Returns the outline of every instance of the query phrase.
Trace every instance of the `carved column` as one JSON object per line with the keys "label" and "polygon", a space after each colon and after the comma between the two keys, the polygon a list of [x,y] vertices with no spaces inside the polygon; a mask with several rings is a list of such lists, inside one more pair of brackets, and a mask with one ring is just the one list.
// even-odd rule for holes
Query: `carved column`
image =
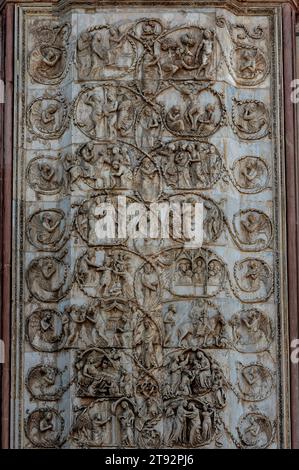
{"label": "carved column", "polygon": [[[6,85],[6,100],[0,111],[4,138],[1,150],[2,276],[2,310],[1,333],[6,345],[6,362],[2,370],[2,441],[4,447],[191,448],[275,448],[298,447],[298,367],[289,361],[290,340],[298,337],[298,309],[297,156],[295,108],[290,99],[290,83],[295,76],[294,55],[296,2],[217,1],[167,2],[153,11],[152,2],[77,2],[62,0],[47,6],[33,2],[1,2],[4,45],[1,64]],[[107,239],[98,233],[109,203],[120,228],[120,196],[130,205],[140,203],[145,213],[152,203],[204,204],[204,238],[202,248],[192,248],[187,237],[178,237],[170,222],[170,239],[133,239],[128,236]]]}

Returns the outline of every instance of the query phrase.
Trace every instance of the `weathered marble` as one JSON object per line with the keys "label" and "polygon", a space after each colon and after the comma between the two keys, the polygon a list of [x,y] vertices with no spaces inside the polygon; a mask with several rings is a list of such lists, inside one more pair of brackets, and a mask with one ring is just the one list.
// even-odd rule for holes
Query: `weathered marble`
{"label": "weathered marble", "polygon": [[[276,448],[288,445],[288,416],[283,397],[286,383],[279,345],[285,344],[285,293],[280,283],[284,265],[278,249],[283,240],[284,219],[281,198],[281,168],[279,96],[278,83],[277,26],[271,9],[241,17],[225,9],[203,6],[199,8],[131,8],[71,9],[55,18],[46,7],[20,9],[20,72],[17,92],[20,120],[15,150],[16,196],[14,315],[17,327],[15,342],[15,420],[12,424],[12,440],[14,447],[89,447]],[[204,243],[202,249],[186,249],[175,239],[146,242],[131,239],[103,242],[94,231],[96,204],[109,201],[114,204],[118,194],[144,204],[166,200],[204,203]]]}

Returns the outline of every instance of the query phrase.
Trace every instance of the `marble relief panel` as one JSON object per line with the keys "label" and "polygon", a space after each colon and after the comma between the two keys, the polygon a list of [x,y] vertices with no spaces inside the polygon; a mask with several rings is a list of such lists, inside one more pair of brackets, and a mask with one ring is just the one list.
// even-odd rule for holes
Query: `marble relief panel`
{"label": "marble relief panel", "polygon": [[[18,217],[21,234],[15,241],[25,265],[17,264],[15,318],[23,318],[17,334],[22,353],[18,356],[18,381],[24,402],[16,418],[23,431],[12,438],[16,447],[50,448],[55,447],[201,448],[277,448],[285,445],[286,418],[281,415],[281,362],[277,342],[284,341],[281,308],[278,302],[280,263],[277,257],[279,218],[279,175],[273,178],[280,156],[276,135],[279,119],[275,83],[276,63],[272,63],[273,16],[238,16],[221,8],[203,8],[172,11],[142,9],[73,10],[56,19],[43,8],[37,18],[30,9],[23,12],[23,71],[20,82],[22,117],[16,153],[21,183],[17,189]],[[96,231],[100,203],[110,203],[118,212],[118,196],[126,196],[128,203],[140,202],[146,208],[159,201],[203,203],[203,247],[190,249],[172,233],[168,240],[101,239]]]}

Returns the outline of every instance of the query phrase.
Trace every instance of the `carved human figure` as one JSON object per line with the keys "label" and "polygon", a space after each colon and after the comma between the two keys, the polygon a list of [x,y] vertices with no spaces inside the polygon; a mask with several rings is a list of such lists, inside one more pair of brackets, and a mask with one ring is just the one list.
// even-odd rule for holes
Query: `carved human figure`
{"label": "carved human figure", "polygon": [[266,62],[264,57],[262,53],[257,48],[251,47],[246,48],[238,48],[236,51],[236,58],[237,56],[236,65],[236,71],[237,75],[243,78],[248,79],[252,79],[256,78],[260,74],[264,74],[266,66]]}
{"label": "carved human figure", "polygon": [[176,164],[177,168],[177,183],[179,188],[188,188],[192,187],[192,184],[190,174],[190,167],[189,169],[190,161],[190,156],[186,145],[183,145],[181,150],[177,152],[174,159],[174,163]]}
{"label": "carved human figure", "polygon": [[42,337],[40,338],[46,342],[54,343],[52,342],[57,341],[58,337],[55,326],[55,321],[51,312],[46,311],[41,315],[40,319],[39,326],[41,336]]}
{"label": "carved human figure", "polygon": [[254,415],[252,415],[248,417],[248,422],[249,424],[247,428],[245,428],[244,432],[244,436],[246,439],[246,441],[249,445],[254,446],[257,444],[261,430],[260,426],[257,420]]}
{"label": "carved human figure", "polygon": [[200,135],[200,133],[209,131],[214,128],[215,124],[215,112],[216,108],[214,104],[210,103],[209,103],[205,105],[204,112],[198,117],[198,121],[197,121],[199,125],[198,128],[198,132]]}
{"label": "carved human figure", "polygon": [[53,414],[50,412],[46,412],[42,417],[40,421],[39,429],[41,433],[45,433],[48,431],[52,431],[54,427],[53,420]]}
{"label": "carved human figure", "polygon": [[130,319],[128,314],[124,313],[120,320],[119,324],[116,328],[114,337],[117,345],[125,348],[129,347],[130,340],[132,328],[131,330],[131,324]]}
{"label": "carved human figure", "polygon": [[172,78],[179,69],[180,71],[180,67],[176,60],[177,53],[178,47],[178,42],[174,38],[170,37],[165,37],[161,42],[161,51],[166,52],[166,57],[160,57],[160,65],[162,70],[165,74],[165,78]]}
{"label": "carved human figure", "polygon": [[244,160],[243,161],[240,168],[240,179],[242,186],[249,189],[254,188],[257,186],[257,180],[259,180],[260,176],[260,172],[259,163],[257,158],[251,158],[249,157]]}
{"label": "carved human figure", "polygon": [[171,444],[185,444],[187,437],[187,425],[186,418],[193,417],[193,410],[191,411],[188,410],[188,401],[186,400],[181,401],[176,410],[175,419],[175,426],[171,435],[170,440]]}
{"label": "carved human figure", "polygon": [[38,131],[44,135],[53,133],[61,128],[62,124],[61,114],[60,112],[61,108],[61,104],[58,100],[52,99],[41,99],[34,102],[31,108],[31,121],[33,125]]}
{"label": "carved human figure", "polygon": [[59,414],[53,409],[37,409],[30,414],[28,418],[26,429],[27,434],[30,441],[36,446],[45,447],[45,448],[58,447],[60,444],[61,434],[63,430],[63,423],[61,418]]}
{"label": "carved human figure", "polygon": [[132,172],[130,168],[130,162],[127,155],[125,151],[121,151],[119,147],[114,146],[111,151],[112,154],[111,159],[108,163],[110,167],[110,188],[125,188],[131,185],[132,179]]}
{"label": "carved human figure", "polygon": [[133,280],[132,276],[130,272],[130,267],[129,263],[130,259],[126,254],[119,252],[113,258],[114,287],[115,291],[127,298],[133,298]]}
{"label": "carved human figure", "polygon": [[99,285],[99,294],[104,297],[108,296],[110,287],[111,287],[113,274],[113,257],[106,254],[103,265],[98,268],[100,273],[101,273],[101,277]]}
{"label": "carved human figure", "polygon": [[143,268],[140,278],[142,288],[143,298],[143,305],[148,307],[153,305],[156,302],[158,285],[158,280],[157,276],[153,267],[150,263],[146,263]]}
{"label": "carved human figure", "polygon": [[214,43],[214,33],[206,28],[203,33],[203,37],[201,43],[200,43],[196,53],[195,62],[199,64],[199,67],[197,71],[197,77],[206,76],[210,69],[212,64],[213,59]]}
{"label": "carved human figure", "polygon": [[171,391],[173,395],[177,395],[178,389],[181,383],[182,373],[189,361],[189,355],[185,355],[187,356],[185,357],[179,354],[174,356],[171,360],[169,364],[170,372],[170,379]]}
{"label": "carved human figure", "polygon": [[154,201],[158,197],[160,190],[160,176],[158,168],[150,158],[146,156],[142,160],[139,166],[136,170],[135,177],[135,186],[144,201]]}
{"label": "carved human figure", "polygon": [[133,124],[134,120],[134,109],[133,105],[132,98],[126,94],[119,95],[118,103],[118,107],[117,128],[119,132],[121,137],[127,136]]}
{"label": "carved human figure", "polygon": [[116,91],[112,88],[105,87],[105,93],[106,101],[103,107],[103,110],[105,118],[105,127],[106,125],[105,136],[111,139],[115,139],[117,135],[117,131],[116,127],[117,121],[117,113],[119,104],[117,98]]}
{"label": "carved human figure", "polygon": [[202,425],[201,422],[201,418],[199,408],[195,405],[196,404],[191,402],[188,406],[188,409],[190,412],[188,419],[190,423],[189,436],[189,441],[192,447],[196,445],[200,439],[201,435],[201,429]]}
{"label": "carved human figure", "polygon": [[204,221],[203,223],[207,238],[207,240],[215,240],[218,238],[221,226],[221,214],[216,204],[208,200],[205,200],[204,203],[205,214]]}
{"label": "carved human figure", "polygon": [[214,259],[213,259],[209,262],[208,267],[208,281],[209,285],[217,286],[220,285],[222,276],[222,271],[223,273],[222,267],[219,261]]}
{"label": "carved human figure", "polygon": [[179,395],[186,396],[188,396],[192,395],[191,383],[193,378],[193,373],[186,368],[183,368],[182,371],[181,376],[181,380],[178,391]]}
{"label": "carved human figure", "polygon": [[48,25],[44,27],[34,28],[33,31],[35,46],[29,56],[28,60],[29,72],[32,78],[40,83],[47,84],[55,84],[62,80],[67,67],[67,52],[66,47],[68,39],[70,35],[71,29],[69,24],[66,23],[61,25],[55,25],[52,27]]}
{"label": "carved human figure", "polygon": [[176,309],[174,305],[170,305],[167,311],[163,321],[164,321],[164,327],[165,333],[164,344],[165,346],[169,345],[172,335],[175,324]]}
{"label": "carved human figure", "polygon": [[214,391],[216,402],[218,406],[219,407],[224,408],[224,407],[226,403],[226,398],[225,387],[227,384],[223,372],[216,363],[211,366],[212,374],[211,380],[212,384],[212,390]]}
{"label": "carved human figure", "polygon": [[[100,310],[98,308],[95,312],[91,305],[86,311],[86,317],[93,325],[91,336],[92,343],[96,346],[99,345],[106,345],[107,341],[106,337],[102,334],[105,330],[105,324]],[[85,332],[82,332],[82,336],[84,337],[83,333]]]}
{"label": "carved human figure", "polygon": [[99,351],[95,350],[90,350],[87,355],[79,355],[78,361],[76,362],[77,376],[77,381],[79,388],[79,396],[96,396],[119,395],[119,385],[117,379],[117,373],[110,356]]}
{"label": "carved human figure", "polygon": [[138,357],[140,361],[145,368],[149,369],[153,367],[157,367],[159,362],[157,345],[159,344],[159,339],[157,329],[154,323],[150,319],[145,318],[143,325],[139,330],[134,341],[135,347],[137,347],[137,351]]}
{"label": "carved human figure", "polygon": [[202,416],[202,438],[204,442],[210,440],[212,436],[212,419],[211,419],[213,411],[208,409],[208,406],[204,405],[203,407]]}
{"label": "carved human figure", "polygon": [[96,261],[96,252],[94,248],[89,248],[80,260],[78,267],[78,275],[81,282],[85,285],[94,285],[97,281],[98,276],[97,273],[101,268]]}
{"label": "carved human figure", "polygon": [[255,309],[247,310],[241,315],[235,314],[230,321],[232,328],[233,337],[237,345],[243,349],[264,350],[268,348],[272,338],[272,326],[268,317],[260,311]]}
{"label": "carved human figure", "polygon": [[153,109],[148,106],[146,106],[142,114],[141,122],[141,148],[147,149],[153,147],[157,138],[158,138],[160,126],[160,122],[159,117]]}
{"label": "carved human figure", "polygon": [[41,177],[48,183],[49,183],[54,180],[53,179],[55,175],[55,170],[54,166],[49,163],[48,161],[44,161],[42,160],[38,165]]}
{"label": "carved human figure", "polygon": [[61,397],[63,393],[64,389],[62,383],[62,373],[58,368],[47,365],[41,364],[30,369],[26,379],[26,386],[33,398],[39,399],[50,400],[54,400]]}
{"label": "carved human figure", "polygon": [[77,46],[77,64],[79,72],[80,78],[87,78],[90,74],[93,67],[93,61],[92,38],[92,34],[87,31],[83,31],[80,35],[78,39]]}
{"label": "carved human figure", "polygon": [[90,108],[89,117],[84,123],[85,130],[89,133],[94,137],[101,136],[103,131],[104,122],[105,116],[104,107],[104,103],[101,97],[99,97],[95,92],[90,92],[83,95],[83,101],[86,106]]}
{"label": "carved human figure", "polygon": [[208,358],[204,355],[202,351],[197,351],[196,355],[193,359],[192,371],[194,376],[194,385],[201,389],[206,389],[211,387],[211,375],[210,364]]}
{"label": "carved human figure", "polygon": [[63,294],[65,286],[64,285],[65,275],[63,263],[55,258],[45,257],[32,261],[27,271],[27,284],[32,294],[38,298],[41,298],[52,301],[59,299]]}
{"label": "carved human figure", "polygon": [[260,286],[261,278],[263,276],[263,272],[262,265],[256,260],[249,260],[247,264],[247,268],[244,277],[248,284],[250,291],[254,291],[258,290]]}
{"label": "carved human figure", "polygon": [[159,61],[159,55],[154,54],[152,50],[146,50],[142,57],[141,68],[141,87],[142,91],[145,96],[150,96],[154,95],[157,89],[157,79],[159,78],[159,74],[158,70],[157,65]]}
{"label": "carved human figure", "polygon": [[192,311],[190,315],[193,320],[193,321],[195,328],[195,335],[203,338],[203,343],[202,345],[203,347],[207,345],[208,338],[211,331],[210,322],[209,323],[208,313],[206,308],[205,305],[202,307],[196,307]]}
{"label": "carved human figure", "polygon": [[121,407],[121,411],[118,415],[119,420],[121,429],[121,441],[124,446],[130,446],[130,447],[134,446],[134,428],[135,416],[133,411],[126,400],[123,400],[120,405]]}
{"label": "carved human figure", "polygon": [[260,131],[267,121],[265,116],[260,107],[258,103],[254,102],[244,103],[242,109],[241,116],[241,120],[239,120],[238,127],[245,132],[250,134],[254,134]]}
{"label": "carved human figure", "polygon": [[191,50],[195,45],[196,42],[193,36],[190,32],[186,32],[180,36],[180,42],[181,44],[180,53],[184,61],[185,65],[190,66],[192,65],[193,54]]}
{"label": "carved human figure", "polygon": [[263,239],[258,241],[257,236],[262,235],[269,237],[269,222],[267,217],[263,214],[256,212],[251,211],[244,215],[241,219],[240,224],[243,235],[245,242],[250,244],[255,243],[259,241],[263,242]]}
{"label": "carved human figure", "polygon": [[108,50],[105,44],[104,39],[102,32],[103,31],[97,31],[93,33],[92,38],[92,50],[94,57],[94,66],[95,72],[98,72],[102,67],[107,65],[108,63]]}
{"label": "carved human figure", "polygon": [[40,216],[40,228],[41,229],[37,230],[36,238],[39,243],[48,245],[54,243],[59,239],[61,234],[60,231],[60,225],[62,220],[62,216],[60,213],[42,212]]}
{"label": "carved human figure", "polygon": [[244,366],[239,362],[239,376],[238,385],[243,395],[247,399],[256,400],[260,400],[264,399],[270,395],[273,384],[273,378],[269,369],[258,363],[248,365]]}
{"label": "carved human figure", "polygon": [[109,35],[107,41],[107,49],[108,57],[107,66],[112,66],[116,64],[116,60],[118,55],[120,54],[123,43],[124,39],[125,41],[126,33],[121,32],[119,27],[117,26],[111,26],[109,29]]}
{"label": "carved human figure", "polygon": [[183,259],[178,262],[177,269],[177,273],[176,277],[177,281],[176,281],[178,285],[188,285],[192,284],[192,274],[193,276],[192,269],[192,265],[190,260],[186,259]]}
{"label": "carved human figure", "polygon": [[171,108],[167,114],[166,117],[167,124],[168,126],[172,131],[182,133],[185,129],[185,125],[181,108],[179,106],[175,105],[171,107]]}
{"label": "carved human figure", "polygon": [[76,306],[70,306],[65,308],[64,312],[68,317],[68,335],[65,347],[71,347],[78,344],[79,337],[86,339],[88,345],[88,339],[86,331],[81,328],[86,320],[86,314],[85,310]]}
{"label": "carved human figure", "polygon": [[121,371],[119,387],[120,387],[120,392],[125,396],[129,398],[133,396],[132,378],[131,374],[129,372],[122,368]]}
{"label": "carved human figure", "polygon": [[99,411],[95,415],[92,420],[92,433],[91,431],[92,441],[93,441],[99,446],[101,446],[104,442],[106,438],[107,432],[107,425],[112,419],[111,415],[107,417],[104,412]]}

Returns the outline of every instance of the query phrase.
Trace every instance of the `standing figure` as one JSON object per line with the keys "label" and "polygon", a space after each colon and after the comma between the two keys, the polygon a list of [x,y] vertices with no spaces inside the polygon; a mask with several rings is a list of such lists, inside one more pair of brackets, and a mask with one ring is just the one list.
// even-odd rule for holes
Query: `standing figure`
{"label": "standing figure", "polygon": [[77,44],[77,63],[79,71],[80,78],[88,77],[91,72],[93,65],[92,39],[92,35],[87,31],[80,34]]}
{"label": "standing figure", "polygon": [[120,422],[121,432],[121,437],[122,445],[131,447],[134,446],[134,429],[133,431],[135,418],[134,414],[127,401],[123,400],[121,404],[122,412],[122,413],[118,415],[118,418]]}
{"label": "standing figure", "polygon": [[175,423],[173,431],[170,437],[170,442],[173,444],[182,444],[186,443],[187,439],[187,427],[186,418],[190,417],[192,416],[192,412],[191,412],[186,409],[188,405],[188,404],[187,400],[183,400],[179,405],[176,410]]}
{"label": "standing figure", "polygon": [[164,319],[164,326],[165,334],[164,345],[168,345],[170,342],[173,330],[175,325],[175,321],[176,309],[174,305],[170,305]]}
{"label": "standing figure", "polygon": [[159,119],[154,111],[150,107],[146,107],[144,110],[141,122],[142,131],[141,140],[141,147],[144,148],[153,147],[158,136],[160,124]]}
{"label": "standing figure", "polygon": [[199,63],[199,67],[197,71],[197,76],[199,77],[207,75],[207,71],[209,70],[212,63],[214,46],[214,33],[208,29],[203,32],[203,38],[198,48],[196,55],[196,63]]}
{"label": "standing figure", "polygon": [[155,272],[153,267],[152,267],[150,263],[146,263],[143,270],[143,274],[141,276],[141,281],[143,293],[143,302],[144,306],[148,306],[146,307],[152,306],[156,299],[156,293],[158,286],[158,280]]}
{"label": "standing figure", "polygon": [[202,438],[204,442],[210,440],[212,436],[212,422],[211,417],[213,412],[208,410],[208,406],[204,405],[202,413]]}
{"label": "standing figure", "polygon": [[117,134],[116,126],[117,120],[117,116],[118,106],[119,104],[117,99],[115,90],[106,88],[106,103],[104,106],[104,113],[106,120],[106,135],[111,139],[112,139],[116,138]]}

